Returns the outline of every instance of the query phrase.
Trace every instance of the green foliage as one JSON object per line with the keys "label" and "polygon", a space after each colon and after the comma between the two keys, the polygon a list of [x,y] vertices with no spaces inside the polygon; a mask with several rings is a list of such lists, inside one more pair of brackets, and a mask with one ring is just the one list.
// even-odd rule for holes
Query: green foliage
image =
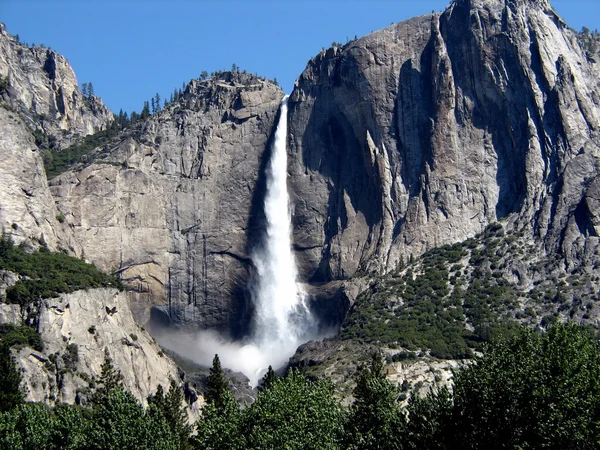
{"label": "green foliage", "polygon": [[207,382],[207,389],[204,395],[205,401],[219,409],[225,406],[226,401],[225,394],[229,392],[229,381],[225,378],[218,355],[215,355]]}
{"label": "green foliage", "polygon": [[592,31],[588,28],[584,26],[581,31],[577,35],[578,39],[581,46],[585,51],[588,57],[591,57],[597,53],[600,48],[600,33],[596,30]]}
{"label": "green foliage", "polygon": [[152,415],[152,408],[147,413],[132,395],[119,386],[110,392],[99,401],[93,404],[92,411],[92,419],[88,423],[88,448],[96,450],[149,449],[177,449],[177,439],[170,431],[165,419],[160,415]]}
{"label": "green foliage", "polygon": [[123,388],[109,358],[104,363],[100,383],[103,395],[94,395],[89,408],[61,405],[52,410],[41,404],[16,404],[9,410],[0,413],[0,448],[25,449],[189,449],[191,444],[198,449],[470,449],[594,449],[600,440],[600,344],[588,329],[569,324],[556,324],[543,334],[524,329],[512,336],[499,339],[484,349],[484,354],[455,373],[452,394],[445,388],[421,398],[413,396],[404,412],[398,405],[399,390],[386,379],[382,357],[376,354],[356,375],[355,403],[346,415],[333,395],[333,387],[329,380],[311,380],[297,370],[291,370],[285,378],[270,378],[269,386],[258,394],[256,401],[242,412],[229,390],[220,390],[219,408],[213,400],[206,405],[196,427],[197,435],[191,439],[180,388],[172,381],[167,395],[161,387],[149,400],[146,410]]}
{"label": "green foliage", "polygon": [[188,418],[184,403],[184,397],[182,391],[177,385],[174,380],[171,380],[169,391],[166,396],[161,385],[158,386],[156,394],[148,398],[148,406],[149,404],[148,414],[153,417],[157,418],[162,417],[165,421],[172,435],[177,439],[178,446],[179,450],[192,449],[190,438],[192,428],[188,423]]}
{"label": "green foliage", "polygon": [[230,391],[224,391],[221,395],[217,407],[214,402],[207,403],[202,410],[202,417],[196,424],[196,434],[193,439],[194,449],[208,450],[245,449],[245,441],[244,437],[240,431],[241,415],[239,407]]}
{"label": "green foliage", "polygon": [[[410,350],[430,349],[432,355],[441,358],[469,358],[471,354],[469,343],[473,335],[464,326],[465,318],[461,302],[454,294],[450,295],[448,284],[448,271],[442,262],[449,264],[461,259],[463,253],[450,247],[446,253],[439,250],[425,256],[430,265],[425,267],[422,274],[414,276],[410,273],[398,279],[361,294],[345,320],[341,333],[341,339],[359,339],[369,342],[405,347]],[[394,305],[396,298],[401,298],[404,304],[400,307]]]}
{"label": "green foliage", "polygon": [[566,448],[595,448],[600,438],[600,345],[587,330],[571,324],[554,326],[542,335],[526,329],[519,336],[501,341],[490,347],[482,358],[459,373],[455,378],[454,397],[454,415],[457,421],[455,432],[464,449],[489,444],[489,448],[507,447]]}
{"label": "green foliage", "polygon": [[7,324],[0,324],[0,345],[10,347],[18,346],[16,347],[28,346],[39,351],[43,351],[43,342],[39,333],[31,327],[27,326],[18,326],[6,323]]}
{"label": "green foliage", "polygon": [[9,411],[0,414],[0,448],[15,450],[35,450],[52,448],[51,444],[53,427],[53,422],[50,409],[46,405],[34,403],[25,403]]}
{"label": "green foliage", "polygon": [[271,365],[269,365],[267,372],[264,376],[261,383],[260,389],[264,390],[265,389],[270,389],[273,385],[277,377]]}
{"label": "green foliage", "polygon": [[11,410],[24,401],[24,394],[21,388],[21,375],[17,368],[9,347],[3,343],[0,347],[0,412]]}
{"label": "green foliage", "polygon": [[452,398],[448,389],[445,387],[436,392],[430,392],[427,396],[420,398],[417,394],[411,397],[407,408],[408,418],[403,433],[403,437],[405,448],[418,450],[419,449],[426,449],[435,450],[448,448],[447,444],[452,442]]}
{"label": "green foliage", "polygon": [[105,350],[105,359],[101,367],[101,372],[100,377],[97,381],[96,385],[96,389],[92,397],[92,401],[97,404],[102,402],[114,391],[123,387],[122,382],[123,378],[120,372],[114,368],[113,363],[107,348]]}
{"label": "green foliage", "polygon": [[52,178],[66,171],[76,164],[89,161],[89,155],[94,149],[105,145],[114,137],[118,134],[120,128],[115,126],[102,130],[90,135],[85,136],[67,148],[56,151],[46,151],[43,156],[45,169],[48,179]]}
{"label": "green foliage", "polygon": [[403,436],[409,448],[486,449],[515,448],[591,449],[597,447],[600,435],[600,344],[587,329],[571,324],[557,324],[543,334],[524,328],[516,335],[496,341],[485,349],[484,355],[457,372],[454,377],[453,395],[444,389],[425,398],[412,400],[408,408],[408,426]]}
{"label": "green foliage", "polygon": [[84,412],[80,407],[61,404],[54,407],[54,415],[52,437],[54,448],[61,449],[78,449],[85,448],[89,438],[87,434],[88,428],[87,418],[84,416]]}
{"label": "green foliage", "polygon": [[[495,223],[488,226],[482,234],[461,244],[447,245],[428,251],[401,274],[379,280],[371,289],[360,295],[347,316],[340,335],[342,339],[357,339],[370,343],[392,347],[402,347],[411,351],[429,350],[430,355],[438,358],[462,359],[472,357],[472,349],[481,350],[483,344],[503,335],[512,333],[519,327],[512,314],[518,305],[517,290],[497,272],[491,269],[499,262],[500,244],[505,237],[502,225]],[[459,263],[470,256],[470,266],[475,266],[475,271]],[[464,325],[471,324],[473,332]]]}
{"label": "green foliage", "polygon": [[246,449],[334,449],[339,448],[343,429],[344,415],[338,402],[333,396],[333,387],[330,381],[321,379],[312,381],[298,370],[291,370],[286,377],[276,379],[270,388],[262,391],[252,405],[244,412],[242,433],[246,438]]}
{"label": "green foliage", "polygon": [[102,287],[115,287],[122,289],[122,283],[115,277],[102,273],[93,265],[62,253],[51,252],[43,247],[32,253],[28,253],[20,246],[15,246],[9,236],[3,235],[0,239],[0,269],[11,271],[24,277],[6,290],[6,301],[24,306],[38,299],[53,297],[61,293],[67,293],[82,289]]}
{"label": "green foliage", "polygon": [[351,449],[401,449],[400,432],[404,423],[403,416],[397,401],[400,394],[397,387],[387,380],[384,367],[383,359],[380,354],[374,353],[368,365],[360,366],[356,378],[356,387],[354,391],[355,403],[351,406],[349,418],[346,427],[344,448]]}
{"label": "green foliage", "polygon": [[4,77],[3,78],[0,74],[0,95],[4,93],[8,88],[9,87],[9,83],[8,76]]}

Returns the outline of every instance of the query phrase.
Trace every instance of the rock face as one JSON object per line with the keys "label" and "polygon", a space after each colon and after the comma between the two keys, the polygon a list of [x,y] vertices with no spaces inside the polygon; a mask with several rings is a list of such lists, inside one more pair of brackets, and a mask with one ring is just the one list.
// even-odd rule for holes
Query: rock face
{"label": "rock face", "polygon": [[190,82],[181,99],[154,115],[134,130],[128,130],[97,163],[76,172],[67,172],[52,181],[52,192],[60,210],[71,227],[86,257],[103,270],[120,272],[123,279],[138,292],[133,297],[136,316],[143,324],[149,320],[151,305],[163,306],[154,310],[154,319],[160,322],[214,329],[235,335],[243,332],[250,318],[247,288],[251,269],[249,253],[261,219],[263,187],[260,182],[269,141],[283,93],[277,86],[244,73],[226,73],[216,79]]}
{"label": "rock face", "polygon": [[28,126],[33,130],[39,130],[49,137],[52,148],[59,149],[67,146],[74,137],[88,135],[104,129],[114,120],[109,109],[103,105],[101,99],[95,97],[85,98],[79,89],[76,77],[66,58],[50,49],[42,47],[29,47],[19,42],[7,32],[4,25],[0,23],[0,75],[6,82],[6,86],[0,89],[0,100],[22,115]]}
{"label": "rock face", "polygon": [[291,190],[295,194],[294,239],[303,277],[316,282],[347,278],[360,271],[384,273],[429,248],[460,241],[481,231],[489,223],[510,216],[518,226],[532,230],[548,251],[561,251],[572,265],[589,262],[597,245],[597,189],[600,101],[596,63],[581,49],[576,36],[544,1],[512,0],[455,0],[443,14],[427,15],[396,24],[343,46],[331,48],[312,59],[298,81],[289,102],[289,129]]}
{"label": "rock face", "polygon": [[[59,298],[43,300],[38,317],[38,328],[45,345],[43,353],[26,347],[17,352],[17,361],[23,370],[28,400],[48,403],[61,402],[69,403],[84,402],[89,393],[89,381],[94,377],[99,377],[106,353],[110,356],[116,369],[122,372],[124,386],[142,402],[155,391],[158,384],[167,386],[170,378],[180,381],[177,369],[171,359],[164,355],[151,336],[134,321],[126,294],[112,289],[97,289],[64,294]],[[15,315],[18,305],[8,305],[2,304],[0,310],[5,318]],[[11,321],[18,325],[20,321]]]}
{"label": "rock face", "polygon": [[11,233],[17,243],[25,241],[34,246],[44,244],[53,250],[64,249],[79,256],[82,252],[59,213],[50,194],[41,156],[36,141],[43,140],[57,150],[66,145],[76,136],[89,134],[108,126],[114,117],[98,98],[84,99],[77,86],[77,82],[73,71],[64,57],[49,49],[38,47],[28,47],[20,43],[0,23],[0,130],[0,158],[3,162],[0,166],[0,227],[2,231]]}
{"label": "rock face", "polygon": [[[289,102],[289,169],[293,208],[293,240],[302,278],[330,325],[337,325],[365,283],[359,276],[389,273],[411,257],[437,246],[463,241],[501,218],[536,243],[530,250],[546,254],[559,253],[568,271],[582,265],[593,268],[597,258],[600,197],[599,164],[600,88],[597,50],[589,51],[544,0],[454,0],[444,13],[428,15],[397,24],[340,47],[331,48],[314,57],[298,80]],[[74,137],[107,127],[113,118],[97,98],[84,99],[65,59],[50,50],[21,45],[0,26],[0,127],[0,193],[0,225],[19,241],[39,242],[83,256],[106,271],[119,273],[131,289],[132,313],[141,322],[208,328],[241,338],[251,318],[252,308],[247,290],[252,271],[251,252],[261,237],[264,170],[283,92],[275,85],[244,73],[224,73],[211,79],[191,81],[181,99],[122,133],[93,155],[96,163],[64,173],[47,184],[32,132],[39,131],[56,149],[68,144]],[[13,310],[2,312],[4,321],[16,316]],[[135,344],[123,359],[138,353]]]}
{"label": "rock face", "polygon": [[0,145],[0,200],[0,231],[10,233],[16,243],[26,242],[36,246],[43,243],[56,252],[61,248],[67,249],[73,253],[80,254],[80,248],[74,240],[69,227],[62,220],[50,192],[41,156],[32,136],[22,118],[16,113],[0,107],[0,122],[1,126]]}

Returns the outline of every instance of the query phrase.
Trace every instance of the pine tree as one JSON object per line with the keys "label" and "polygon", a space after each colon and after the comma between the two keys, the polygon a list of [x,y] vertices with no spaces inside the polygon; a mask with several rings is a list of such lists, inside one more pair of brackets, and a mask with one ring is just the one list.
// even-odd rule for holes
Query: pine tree
{"label": "pine tree", "polygon": [[81,89],[82,95],[86,98],[87,98],[89,94],[88,83],[86,82],[82,84]]}
{"label": "pine tree", "polygon": [[239,406],[228,388],[228,382],[223,373],[218,355],[215,355],[207,382],[207,389],[204,395],[206,403],[202,410],[202,418],[196,423],[196,434],[194,438],[195,448],[207,450],[235,449],[246,448],[243,444],[244,439],[239,429],[241,417]]}
{"label": "pine tree", "polygon": [[123,378],[120,371],[116,370],[113,363],[107,348],[105,350],[105,360],[101,367],[101,372],[100,377],[97,382],[97,386],[92,398],[92,402],[96,403],[100,403],[106,400],[107,397],[113,392],[119,388],[122,388],[122,382]]}
{"label": "pine tree", "polygon": [[156,113],[157,109],[156,110],[155,99],[153,98],[151,98],[151,112],[152,114]]}
{"label": "pine tree", "polygon": [[160,102],[161,98],[159,94],[160,93],[156,93],[154,99],[155,106],[156,108],[156,112],[160,111],[161,107],[160,106]]}
{"label": "pine tree", "polygon": [[147,101],[145,101],[141,112],[140,117],[143,120],[150,116],[150,109],[149,102]]}
{"label": "pine tree", "polygon": [[94,91],[94,90],[92,82],[88,82],[88,98],[93,97],[95,96]]}
{"label": "pine tree", "polygon": [[0,412],[8,411],[24,401],[24,395],[20,387],[21,379],[21,375],[17,368],[9,347],[6,345],[0,345]]}
{"label": "pine tree", "polygon": [[225,395],[229,390],[229,383],[224,375],[218,355],[216,354],[213,360],[213,362],[207,382],[207,389],[204,396],[206,402],[213,405],[218,409],[223,408]]}
{"label": "pine tree", "polygon": [[346,448],[351,449],[398,449],[403,448],[399,438],[403,423],[403,417],[397,402],[399,395],[398,390],[386,377],[383,359],[379,353],[374,353],[368,364],[360,367],[357,373],[354,393],[355,401],[351,408],[349,418],[346,427]]}
{"label": "pine tree", "polygon": [[188,417],[184,401],[182,390],[177,385],[174,380],[171,380],[168,393],[165,395],[161,384],[158,386],[156,394],[148,398],[148,403],[150,407],[154,407],[164,418],[172,433],[178,437],[180,450],[190,449],[191,445],[189,439],[192,429],[188,422]]}
{"label": "pine tree", "polygon": [[267,371],[262,380],[262,386],[261,390],[263,390],[270,389],[277,378],[277,376],[271,366],[270,364]]}

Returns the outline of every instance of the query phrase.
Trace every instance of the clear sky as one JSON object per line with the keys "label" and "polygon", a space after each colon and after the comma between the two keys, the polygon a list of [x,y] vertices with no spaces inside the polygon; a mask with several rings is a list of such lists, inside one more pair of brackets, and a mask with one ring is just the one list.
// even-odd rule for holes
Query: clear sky
{"label": "clear sky", "polygon": [[[114,112],[140,110],[144,101],[158,92],[163,98],[201,72],[228,69],[234,64],[247,71],[278,80],[286,92],[291,92],[294,82],[310,58],[334,41],[342,43],[410,17],[442,10],[449,4],[448,0],[147,0],[0,0],[0,18],[11,34],[18,34],[23,42],[48,45],[67,57],[74,69],[80,84],[91,80],[95,91]],[[552,5],[570,26],[578,30],[585,25],[591,29],[600,28],[600,0],[553,0]]]}

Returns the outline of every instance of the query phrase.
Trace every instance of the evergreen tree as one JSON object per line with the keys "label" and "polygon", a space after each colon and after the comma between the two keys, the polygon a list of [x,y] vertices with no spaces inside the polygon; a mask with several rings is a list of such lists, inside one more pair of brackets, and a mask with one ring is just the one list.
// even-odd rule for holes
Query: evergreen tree
{"label": "evergreen tree", "polygon": [[405,447],[413,449],[444,450],[442,449],[452,448],[453,435],[452,416],[452,396],[447,388],[444,387],[437,391],[430,391],[424,398],[420,398],[416,392],[410,399],[407,410],[408,412],[408,421],[403,431]]}
{"label": "evergreen tree", "polygon": [[200,74],[200,80],[206,80],[208,77],[208,72],[205,70],[203,70]]}
{"label": "evergreen tree", "polygon": [[368,364],[360,367],[357,373],[354,393],[355,401],[351,407],[349,419],[346,428],[346,449],[400,449],[402,446],[399,438],[403,423],[401,411],[397,401],[399,394],[397,387],[387,380],[382,356],[378,353],[374,353]]}
{"label": "evergreen tree", "polygon": [[215,355],[207,382],[207,389],[204,396],[206,402],[213,405],[218,409],[222,408],[225,404],[224,402],[225,394],[229,392],[229,383],[224,375],[218,355]]}
{"label": "evergreen tree", "polygon": [[160,111],[161,107],[160,106],[160,102],[161,98],[159,94],[160,93],[156,93],[154,99],[155,106],[156,108],[156,112]]}
{"label": "evergreen tree", "polygon": [[151,99],[151,112],[152,114],[156,113],[157,109],[155,104],[155,100],[153,96]]}
{"label": "evergreen tree", "polygon": [[454,401],[452,435],[456,436],[460,448],[553,448],[572,449],[597,448],[600,437],[600,344],[588,330],[573,324],[557,324],[542,335],[526,328],[519,336],[497,342],[489,347],[482,357],[474,364],[468,365],[456,375],[453,391]]}
{"label": "evergreen tree", "polygon": [[24,403],[9,411],[0,414],[0,448],[14,450],[26,449],[29,450],[54,448],[51,446],[52,440],[53,422],[50,410],[47,405],[39,403]]}
{"label": "evergreen tree", "polygon": [[101,367],[101,373],[96,385],[96,389],[92,397],[92,402],[97,403],[101,403],[105,401],[109,395],[109,394],[118,389],[122,388],[122,377],[121,372],[115,369],[107,347],[105,349],[105,360]]}
{"label": "evergreen tree", "polygon": [[231,449],[242,450],[248,448],[245,444],[245,439],[240,429],[241,419],[241,413],[238,405],[231,392],[225,391],[220,398],[218,408],[213,401],[209,403],[202,408],[202,416],[196,424],[196,434],[193,439],[194,448],[200,450],[222,450]]}
{"label": "evergreen tree", "polygon": [[150,113],[150,109],[149,102],[147,101],[145,101],[140,115],[140,118],[143,120],[149,117]]}
{"label": "evergreen tree", "polygon": [[148,398],[150,413],[154,412],[162,415],[174,436],[178,438],[180,449],[190,449],[191,447],[189,440],[191,434],[192,428],[188,423],[188,417],[185,405],[182,391],[177,385],[174,380],[171,380],[170,387],[166,396],[161,384],[158,386],[156,394]]}
{"label": "evergreen tree", "polygon": [[88,441],[86,449],[95,450],[135,450],[139,449],[174,450],[178,448],[177,438],[171,433],[164,417],[144,410],[137,400],[128,392],[118,387],[108,393],[102,402],[93,403],[92,416],[89,422]]}
{"label": "evergreen tree", "polygon": [[88,98],[94,97],[95,96],[94,92],[94,88],[92,82],[88,82]]}
{"label": "evergreen tree", "polygon": [[248,445],[244,448],[263,449],[278,449],[333,450],[341,448],[340,443],[343,430],[344,415],[339,403],[333,394],[334,390],[331,381],[322,379],[310,380],[299,370],[293,368],[286,377],[275,379],[271,387],[260,392],[255,402],[244,411],[241,431]]}
{"label": "evergreen tree", "polygon": [[277,377],[271,365],[269,365],[267,372],[264,376],[261,383],[262,387],[261,388],[262,390],[269,389],[272,387]]}
{"label": "evergreen tree", "polygon": [[86,82],[84,82],[81,87],[81,91],[83,96],[86,98],[87,98],[89,94],[88,83]]}
{"label": "evergreen tree", "polygon": [[20,386],[21,382],[21,375],[17,368],[17,367],[11,352],[9,346],[5,344],[0,344],[0,412],[7,411],[22,403],[25,398]]}
{"label": "evergreen tree", "polygon": [[215,355],[207,382],[207,389],[204,395],[206,404],[202,411],[202,418],[196,423],[196,435],[194,439],[194,448],[199,449],[213,450],[228,449],[245,449],[243,437],[239,431],[241,414],[237,403],[228,388],[229,384],[223,373],[218,355]]}

